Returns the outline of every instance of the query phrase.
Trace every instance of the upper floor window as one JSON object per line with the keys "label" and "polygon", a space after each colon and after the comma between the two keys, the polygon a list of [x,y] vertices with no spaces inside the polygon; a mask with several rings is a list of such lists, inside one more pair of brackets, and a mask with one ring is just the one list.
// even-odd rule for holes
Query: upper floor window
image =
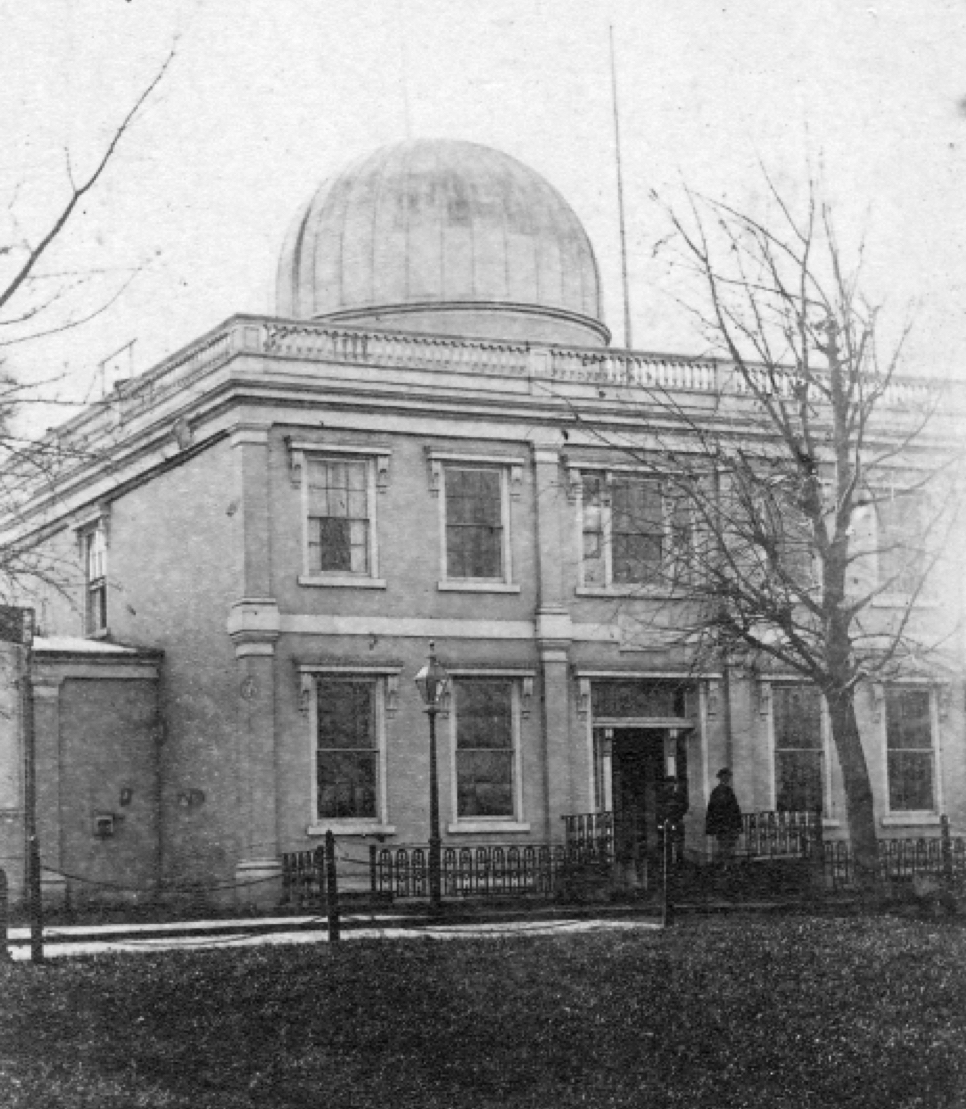
{"label": "upper floor window", "polygon": [[366,460],[311,458],[308,463],[308,573],[337,573],[369,575],[372,563],[372,532],[369,464]]}
{"label": "upper floor window", "polygon": [[875,504],[876,522],[876,551],[878,584],[888,593],[906,596],[914,594],[923,587],[923,539],[927,526],[924,498],[911,492],[881,499]]}
{"label": "upper floor window", "polygon": [[891,688],[886,690],[885,702],[888,789],[889,811],[894,812],[910,811],[933,812],[936,804],[935,785],[935,757],[931,692],[927,689]]}
{"label": "upper floor window", "polygon": [[432,474],[431,490],[440,499],[440,554],[441,574],[439,589],[517,592],[520,588],[512,583],[510,528],[510,499],[518,496],[522,481],[522,459],[504,459],[497,456],[473,457],[430,451]]}
{"label": "upper floor window", "polygon": [[657,479],[595,471],[581,473],[580,490],[580,512],[582,547],[581,585],[586,588],[643,585],[671,588],[687,576],[692,537],[690,508],[685,498],[676,496],[667,484]]}
{"label": "upper floor window", "polygon": [[99,522],[81,533],[81,541],[85,578],[84,615],[85,635],[92,636],[107,631],[107,536],[103,522]]}
{"label": "upper floor window", "polygon": [[825,729],[822,695],[814,686],[800,683],[772,684],[772,710],[775,768],[775,806],[778,811],[811,811],[824,804],[825,788]]}
{"label": "upper floor window", "polygon": [[387,487],[389,452],[345,445],[319,445],[307,443],[290,443],[295,483],[301,489],[303,508],[303,566],[300,583],[306,585],[370,587],[384,587],[385,583],[379,579],[379,559],[376,511],[377,493]]}
{"label": "upper floor window", "polygon": [[445,472],[446,540],[446,569],[448,578],[488,578],[502,580],[504,573],[504,535],[502,475],[499,469],[447,466]]}

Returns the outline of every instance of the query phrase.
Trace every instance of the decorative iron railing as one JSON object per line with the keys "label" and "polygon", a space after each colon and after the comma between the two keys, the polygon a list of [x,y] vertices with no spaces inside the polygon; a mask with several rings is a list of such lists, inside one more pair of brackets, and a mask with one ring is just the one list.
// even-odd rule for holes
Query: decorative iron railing
{"label": "decorative iron railing", "polygon": [[736,848],[739,854],[757,857],[804,857],[810,854],[814,843],[821,842],[822,836],[821,810],[806,811],[765,811],[742,814],[742,831]]}
{"label": "decorative iron railing", "polygon": [[[806,856],[812,852],[812,844],[821,840],[821,814],[817,811],[798,811],[788,812],[764,811],[742,814],[742,829],[736,849],[738,854],[757,857]],[[625,817],[609,811],[564,816],[566,843],[569,848],[594,852],[611,859],[632,841],[643,835],[643,822],[637,817]]]}
{"label": "decorative iron railing", "polygon": [[[517,895],[552,896],[559,877],[569,862],[577,862],[577,853],[561,845],[528,845],[444,847],[441,853],[441,882],[443,897],[513,896]],[[400,898],[423,898],[429,895],[429,848],[416,847],[371,848],[370,877],[372,893]]]}
{"label": "decorative iron railing", "polygon": [[[948,835],[948,826],[944,817],[943,834],[937,837],[881,840],[877,844],[878,854],[877,877],[880,883],[891,884],[909,883],[913,878],[931,878],[948,888],[966,890],[966,837]],[[823,865],[826,881],[833,890],[848,889],[855,884],[854,852],[847,841],[825,842],[823,849]]]}
{"label": "decorative iron railing", "polygon": [[319,847],[314,849],[283,853],[282,858],[282,902],[284,906],[297,909],[317,906],[324,900],[325,892],[323,848]]}

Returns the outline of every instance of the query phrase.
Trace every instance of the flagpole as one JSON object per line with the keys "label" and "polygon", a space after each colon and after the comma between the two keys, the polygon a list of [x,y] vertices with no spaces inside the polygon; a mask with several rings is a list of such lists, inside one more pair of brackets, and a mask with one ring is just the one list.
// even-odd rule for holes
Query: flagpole
{"label": "flagpole", "polygon": [[624,344],[626,349],[631,349],[633,345],[630,308],[625,216],[618,95],[613,24],[609,28],[612,98],[614,129],[621,255],[624,320]]}

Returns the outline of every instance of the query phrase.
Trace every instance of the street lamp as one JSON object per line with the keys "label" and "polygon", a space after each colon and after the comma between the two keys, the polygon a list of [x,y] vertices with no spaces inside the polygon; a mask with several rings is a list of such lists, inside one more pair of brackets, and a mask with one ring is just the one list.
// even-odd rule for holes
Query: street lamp
{"label": "street lamp", "polygon": [[449,675],[435,657],[434,641],[430,641],[428,661],[414,677],[429,718],[430,750],[430,824],[429,857],[430,911],[435,914],[441,912],[441,845],[439,815],[439,794],[437,770],[436,718],[443,695],[449,682]]}

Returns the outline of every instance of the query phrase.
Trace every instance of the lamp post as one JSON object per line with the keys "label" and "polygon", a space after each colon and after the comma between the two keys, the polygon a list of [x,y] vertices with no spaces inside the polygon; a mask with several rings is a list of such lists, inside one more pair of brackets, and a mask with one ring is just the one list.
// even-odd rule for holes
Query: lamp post
{"label": "lamp post", "polygon": [[439,794],[437,769],[436,719],[442,697],[449,682],[449,675],[435,657],[434,641],[430,641],[428,661],[416,675],[415,680],[429,718],[430,752],[430,822],[429,857],[430,912],[437,915],[441,910],[441,845],[439,815]]}

